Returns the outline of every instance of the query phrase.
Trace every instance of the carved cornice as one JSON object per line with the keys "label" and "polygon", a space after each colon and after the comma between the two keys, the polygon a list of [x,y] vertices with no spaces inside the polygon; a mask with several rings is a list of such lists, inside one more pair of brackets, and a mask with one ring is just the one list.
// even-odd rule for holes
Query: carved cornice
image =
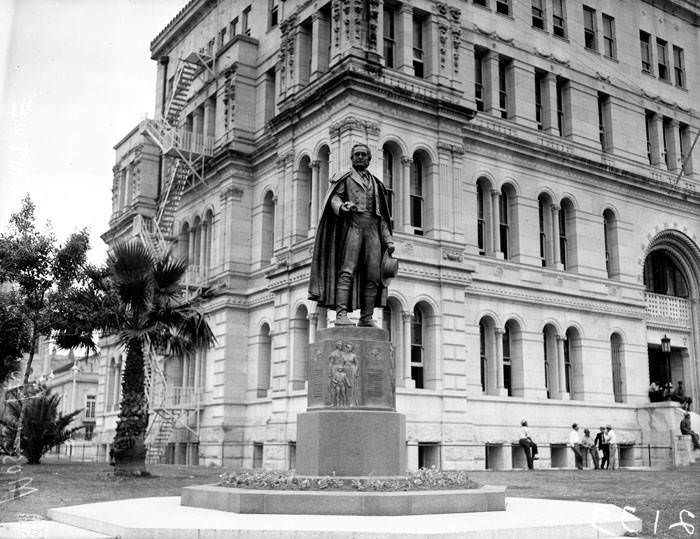
{"label": "carved cornice", "polygon": [[360,131],[374,136],[378,135],[380,131],[379,124],[376,122],[352,116],[349,116],[329,126],[329,133],[331,137],[336,137],[345,132],[350,131]]}

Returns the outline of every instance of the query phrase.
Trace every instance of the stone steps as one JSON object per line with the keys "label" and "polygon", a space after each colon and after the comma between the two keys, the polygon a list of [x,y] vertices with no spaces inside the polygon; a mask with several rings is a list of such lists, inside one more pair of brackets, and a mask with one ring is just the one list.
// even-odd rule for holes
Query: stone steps
{"label": "stone steps", "polygon": [[517,498],[506,498],[506,511],[472,513],[396,516],[273,515],[242,514],[180,506],[180,497],[162,497],[124,500],[53,509],[48,510],[49,517],[62,523],[123,539],[150,537],[217,539],[297,538],[328,539],[413,538],[478,539],[597,539],[601,537],[622,537],[628,532],[641,532],[642,521],[612,505],[556,500]]}

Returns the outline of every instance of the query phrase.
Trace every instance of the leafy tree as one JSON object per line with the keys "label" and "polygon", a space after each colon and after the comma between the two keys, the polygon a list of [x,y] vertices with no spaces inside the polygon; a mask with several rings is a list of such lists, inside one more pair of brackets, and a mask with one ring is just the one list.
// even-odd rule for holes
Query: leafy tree
{"label": "leafy tree", "polygon": [[112,452],[116,475],[147,475],[145,460],[146,453],[145,438],[148,422],[148,407],[144,372],[146,355],[155,352],[175,356],[186,354],[210,347],[215,341],[213,334],[203,315],[189,302],[181,301],[179,283],[187,268],[187,262],[173,257],[168,253],[155,260],[142,243],[135,241],[114,245],[105,268],[88,270],[90,280],[86,286],[74,287],[60,307],[59,319],[65,324],[56,334],[56,341],[61,347],[92,346],[93,330],[100,330],[102,334],[119,336],[120,344],[127,350],[122,382],[122,397]]}
{"label": "leafy tree", "polygon": [[46,452],[70,439],[73,433],[84,427],[69,428],[70,422],[83,410],[77,410],[65,415],[58,411],[61,400],[60,396],[45,392],[23,400],[8,400],[4,416],[0,421],[3,448],[8,454],[12,452],[15,439],[19,431],[22,440],[21,447],[21,454],[27,458],[29,464],[39,464],[42,457]]}
{"label": "leafy tree", "polygon": [[24,353],[30,351],[31,338],[28,321],[24,315],[18,302],[18,298],[13,292],[0,293],[0,385],[4,384],[10,376],[19,371],[21,366],[20,361]]}
{"label": "leafy tree", "polygon": [[[36,227],[35,206],[28,194],[23,200],[19,211],[11,215],[8,232],[0,235],[0,282],[10,282],[19,299],[17,306],[19,311],[27,322],[29,333],[28,357],[23,378],[23,396],[29,395],[29,381],[37,345],[41,336],[49,336],[56,326],[55,304],[61,301],[67,290],[83,277],[87,252],[89,248],[89,237],[86,230],[72,234],[63,246],[57,246],[55,237],[49,230],[41,231]],[[20,453],[22,421],[20,419],[16,442],[16,452]]]}
{"label": "leafy tree", "polygon": [[24,386],[28,385],[38,341],[40,337],[50,335],[55,321],[53,317],[54,305],[73,284],[82,277],[86,261],[86,255],[89,248],[89,236],[86,230],[72,234],[63,246],[57,246],[55,238],[51,232],[38,230],[35,221],[35,206],[28,194],[23,200],[20,211],[11,215],[9,232],[0,235],[0,282],[12,282],[19,300],[17,307],[27,320],[29,326],[30,342],[29,353],[23,380]]}

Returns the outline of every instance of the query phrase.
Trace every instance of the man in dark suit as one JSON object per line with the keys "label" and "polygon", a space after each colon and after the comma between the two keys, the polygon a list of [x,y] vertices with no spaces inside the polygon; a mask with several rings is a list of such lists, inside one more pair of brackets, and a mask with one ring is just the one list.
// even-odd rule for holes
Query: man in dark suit
{"label": "man in dark suit", "polygon": [[609,444],[605,440],[605,427],[601,426],[599,431],[596,435],[594,442],[594,447],[602,451],[603,456],[600,465],[600,469],[609,469],[609,457],[610,459]]}

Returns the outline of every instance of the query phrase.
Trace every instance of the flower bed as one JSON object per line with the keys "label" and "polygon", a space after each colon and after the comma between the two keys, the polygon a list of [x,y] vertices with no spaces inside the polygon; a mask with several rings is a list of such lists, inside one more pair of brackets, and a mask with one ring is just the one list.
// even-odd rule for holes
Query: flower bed
{"label": "flower bed", "polygon": [[424,468],[414,472],[410,472],[403,476],[389,477],[341,477],[335,476],[313,477],[296,475],[294,471],[258,470],[243,470],[221,474],[219,486],[233,488],[264,490],[307,490],[312,491],[331,490],[367,492],[393,492],[423,490],[470,489],[480,488],[479,484],[469,479],[466,471],[438,471],[433,468],[428,469]]}

